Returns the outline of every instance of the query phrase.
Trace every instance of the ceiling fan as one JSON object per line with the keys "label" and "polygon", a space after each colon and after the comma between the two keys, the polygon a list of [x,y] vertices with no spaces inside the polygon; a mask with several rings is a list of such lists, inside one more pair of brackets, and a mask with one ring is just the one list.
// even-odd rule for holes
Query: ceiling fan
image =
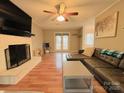
{"label": "ceiling fan", "polygon": [[64,4],[63,2],[55,6],[56,10],[57,8],[57,12],[50,11],[46,10],[43,10],[43,12],[51,14],[54,14],[52,15],[57,14],[58,16],[56,18],[57,21],[64,21],[68,22],[69,21],[67,17],[72,16],[78,16],[79,13],[77,12],[65,12],[66,7],[65,2]]}

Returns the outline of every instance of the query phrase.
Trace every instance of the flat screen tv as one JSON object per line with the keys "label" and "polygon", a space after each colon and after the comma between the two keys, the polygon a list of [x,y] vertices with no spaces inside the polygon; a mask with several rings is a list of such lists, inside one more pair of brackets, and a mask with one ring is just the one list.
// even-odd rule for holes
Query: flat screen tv
{"label": "flat screen tv", "polygon": [[6,1],[0,2],[0,33],[3,34],[15,35],[20,36],[31,36],[31,22],[32,20],[30,16],[28,15],[23,11],[11,2],[8,0],[4,0]]}
{"label": "flat screen tv", "polygon": [[49,48],[49,43],[44,43],[43,46],[45,48]]}

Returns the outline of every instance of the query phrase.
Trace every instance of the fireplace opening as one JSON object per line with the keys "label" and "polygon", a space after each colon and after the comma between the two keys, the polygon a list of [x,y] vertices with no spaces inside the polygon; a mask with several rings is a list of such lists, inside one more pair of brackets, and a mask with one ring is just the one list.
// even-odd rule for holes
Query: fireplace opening
{"label": "fireplace opening", "polygon": [[28,44],[20,44],[16,45],[9,45],[7,49],[5,49],[5,55],[6,61],[7,69],[9,69],[19,66],[24,63],[31,59],[30,50],[30,45]]}

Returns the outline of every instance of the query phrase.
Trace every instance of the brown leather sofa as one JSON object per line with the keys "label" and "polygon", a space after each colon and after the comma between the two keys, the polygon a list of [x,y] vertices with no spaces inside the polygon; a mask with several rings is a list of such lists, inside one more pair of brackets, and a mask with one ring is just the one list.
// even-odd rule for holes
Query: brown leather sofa
{"label": "brown leather sofa", "polygon": [[124,93],[124,57],[122,56],[121,58],[117,58],[109,55],[101,54],[102,49],[96,48],[94,54],[92,58],[85,59],[81,59],[81,61],[89,70],[90,71],[94,74],[95,78],[100,82],[109,93]]}

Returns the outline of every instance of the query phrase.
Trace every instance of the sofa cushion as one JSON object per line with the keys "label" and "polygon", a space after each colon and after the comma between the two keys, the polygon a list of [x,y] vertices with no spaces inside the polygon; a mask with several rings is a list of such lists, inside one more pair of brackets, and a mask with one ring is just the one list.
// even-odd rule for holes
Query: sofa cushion
{"label": "sofa cushion", "polygon": [[85,58],[89,58],[89,57],[82,54],[67,54],[66,57],[68,61],[77,61],[78,60],[79,61]]}
{"label": "sofa cushion", "polygon": [[105,86],[109,86],[110,91],[115,91],[110,93],[124,93],[124,71],[120,69],[110,68],[97,68],[94,70],[96,75],[103,79],[104,81],[103,85]]}
{"label": "sofa cushion", "polygon": [[101,52],[102,49],[98,48],[96,48],[94,52],[94,55],[92,55],[98,58],[100,58],[101,54],[100,56]]}
{"label": "sofa cushion", "polygon": [[85,48],[83,54],[90,57],[93,55],[95,48],[91,47],[89,48]]}
{"label": "sofa cushion", "polygon": [[110,68],[114,68],[112,65],[105,62],[95,57],[93,57],[89,59],[84,59],[85,64],[87,64],[92,67],[95,68],[99,67],[102,68],[106,67]]}
{"label": "sofa cushion", "polygon": [[120,59],[123,57],[124,53],[124,52],[120,52],[117,51],[113,52],[112,56]]}
{"label": "sofa cushion", "polygon": [[120,68],[124,70],[124,58],[123,58],[120,63],[119,65],[119,69]]}
{"label": "sofa cushion", "polygon": [[96,76],[98,76],[104,80],[103,86],[104,85],[105,86],[109,86],[110,91],[114,91],[110,93],[124,93],[124,75],[123,70],[110,68],[97,68],[93,71],[95,71]]}
{"label": "sofa cushion", "polygon": [[104,78],[105,81],[111,82],[111,85],[117,85],[124,84],[124,71],[120,69],[114,68],[95,68],[95,73],[101,77]]}
{"label": "sofa cushion", "polygon": [[106,54],[106,55],[110,56],[114,55],[112,54],[115,53],[115,50],[108,50]]}
{"label": "sofa cushion", "polygon": [[118,58],[106,55],[103,55],[101,54],[100,58],[104,61],[116,67],[118,67],[119,63],[120,63],[120,59],[118,59]]}
{"label": "sofa cushion", "polygon": [[101,52],[101,54],[106,54],[110,51],[106,49],[102,49]]}
{"label": "sofa cushion", "polygon": [[124,93],[124,84],[122,84],[120,85],[121,91],[120,93]]}

